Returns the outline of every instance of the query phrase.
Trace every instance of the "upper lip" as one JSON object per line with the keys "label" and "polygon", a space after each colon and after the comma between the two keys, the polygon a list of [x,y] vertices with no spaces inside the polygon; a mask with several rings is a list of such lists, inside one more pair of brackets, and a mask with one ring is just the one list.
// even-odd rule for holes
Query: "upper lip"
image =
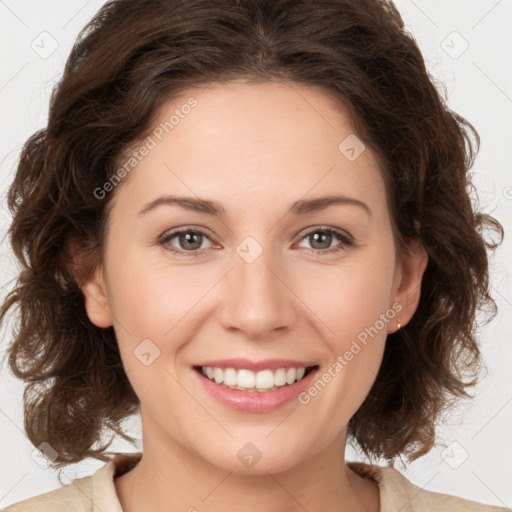
{"label": "upper lip", "polygon": [[201,367],[216,367],[223,368],[246,369],[254,371],[259,371],[267,369],[274,370],[281,368],[305,368],[317,365],[311,362],[304,362],[295,360],[283,359],[270,359],[258,361],[253,361],[242,358],[231,358],[233,359],[212,360],[201,362],[195,365]]}

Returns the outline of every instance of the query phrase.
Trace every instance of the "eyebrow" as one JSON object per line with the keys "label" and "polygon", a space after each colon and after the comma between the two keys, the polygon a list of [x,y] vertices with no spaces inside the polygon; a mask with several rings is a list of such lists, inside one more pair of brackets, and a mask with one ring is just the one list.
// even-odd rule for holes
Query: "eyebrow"
{"label": "eyebrow", "polygon": [[[139,215],[144,215],[161,205],[178,205],[185,209],[218,217],[227,217],[225,209],[220,205],[214,201],[192,197],[188,197],[169,195],[158,197],[158,198],[148,203],[140,209]],[[341,195],[331,195],[305,200],[299,200],[294,203],[289,210],[288,213],[295,215],[303,215],[322,210],[334,204],[356,206],[361,208],[370,216],[372,216],[372,212],[367,204],[357,199]]]}

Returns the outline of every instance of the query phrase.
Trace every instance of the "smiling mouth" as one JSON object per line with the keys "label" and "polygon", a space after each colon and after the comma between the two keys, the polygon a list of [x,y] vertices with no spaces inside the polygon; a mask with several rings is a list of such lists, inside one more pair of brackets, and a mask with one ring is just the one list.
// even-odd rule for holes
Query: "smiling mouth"
{"label": "smiling mouth", "polygon": [[241,391],[252,391],[261,392],[278,390],[284,387],[292,385],[299,382],[312,372],[318,369],[318,365],[313,366],[292,368],[279,368],[276,370],[267,369],[256,372],[246,369],[194,366],[193,368],[204,377],[213,382],[224,387]]}

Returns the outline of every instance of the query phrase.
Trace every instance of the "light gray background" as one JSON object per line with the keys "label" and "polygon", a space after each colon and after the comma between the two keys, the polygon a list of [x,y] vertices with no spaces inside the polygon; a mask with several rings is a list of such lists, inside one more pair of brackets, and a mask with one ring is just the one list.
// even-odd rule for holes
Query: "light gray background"
{"label": "light gray background", "polygon": [[[499,314],[493,322],[480,330],[483,350],[489,372],[477,389],[477,397],[473,402],[465,403],[450,417],[450,423],[440,430],[440,446],[406,468],[398,463],[397,468],[416,484],[426,489],[453,494],[495,505],[512,507],[512,383],[511,371],[512,365],[512,295],[510,274],[511,250],[512,177],[510,164],[512,125],[512,0],[397,0],[396,4],[401,12],[408,28],[417,39],[432,73],[446,84],[450,107],[469,119],[480,133],[483,143],[473,170],[482,205],[502,222],[508,235],[492,263],[493,292],[499,306]],[[0,0],[0,109],[1,113],[0,178],[2,197],[0,201],[0,226],[3,238],[9,222],[4,193],[11,180],[22,143],[35,131],[45,125],[50,94],[63,69],[64,62],[80,29],[103,4],[103,0],[48,0],[43,3],[29,0]],[[55,473],[40,466],[40,460],[31,456],[34,448],[24,434],[21,403],[23,384],[14,379],[3,366],[0,375],[0,507],[60,487]],[[1,294],[3,299],[16,272],[16,265],[4,238],[0,246]],[[90,474],[104,463],[89,460],[65,469],[65,480]],[[0,358],[10,337],[10,326],[3,326],[0,344]],[[131,451],[141,449],[117,440],[112,450]],[[128,421],[131,433],[140,435],[140,420],[136,417]],[[348,447],[347,459],[361,458]]]}

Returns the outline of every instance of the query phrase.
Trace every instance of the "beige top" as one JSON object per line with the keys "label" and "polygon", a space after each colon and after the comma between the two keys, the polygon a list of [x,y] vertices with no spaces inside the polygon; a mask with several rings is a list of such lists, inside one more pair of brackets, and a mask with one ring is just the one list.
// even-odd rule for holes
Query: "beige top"
{"label": "beige top", "polygon": [[[120,453],[90,476],[80,478],[58,489],[30,498],[7,507],[3,512],[123,512],[115,490],[114,478],[133,468],[141,458],[142,452]],[[487,512],[504,512],[511,509],[490,506],[448,495],[423,490],[412,483],[397,470],[393,468],[354,462],[348,462],[348,466],[362,476],[374,479],[379,484],[381,507],[380,512],[468,512],[472,511]]]}

